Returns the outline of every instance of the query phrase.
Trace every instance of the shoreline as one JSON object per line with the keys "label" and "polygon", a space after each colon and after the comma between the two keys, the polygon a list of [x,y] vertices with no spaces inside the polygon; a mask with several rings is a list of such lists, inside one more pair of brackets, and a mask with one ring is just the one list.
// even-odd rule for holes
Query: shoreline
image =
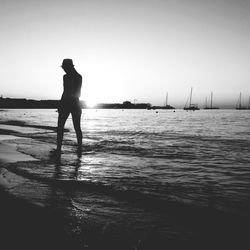
{"label": "shoreline", "polygon": [[[59,209],[60,205],[56,204],[60,198],[52,195],[47,191],[50,186],[36,180],[20,176],[12,172],[5,168],[9,163],[18,166],[18,163],[21,159],[30,164],[36,159],[38,164],[43,161],[35,158],[34,154],[37,150],[36,145],[36,140],[24,135],[18,138],[18,133],[10,129],[3,131],[0,125],[0,132],[1,136],[0,145],[0,176],[5,174],[4,183],[0,181],[0,195],[1,199],[0,214],[0,234],[4,244],[9,244],[9,249],[15,249],[19,248],[30,249],[106,249],[101,246],[109,246],[107,249],[124,249],[128,250],[133,249],[144,250],[165,249],[160,247],[160,243],[156,241],[158,235],[151,234],[146,236],[150,238],[143,239],[141,246],[134,246],[129,248],[122,245],[120,241],[107,234],[102,235],[98,232],[93,231],[91,221],[88,225],[88,218],[82,233],[88,235],[76,235],[73,231],[69,234],[69,229],[76,229],[73,224],[72,228],[67,227],[72,222],[63,209]],[[171,212],[174,216],[183,215],[179,218],[180,224],[190,229],[193,229],[196,235],[190,238],[185,234],[179,238],[171,238],[164,240],[164,246],[173,249],[183,249],[190,246],[193,249],[215,249],[216,245],[220,250],[225,245],[229,250],[230,246],[241,248],[245,244],[250,245],[247,233],[249,229],[249,217],[246,217],[246,221],[242,223],[244,218],[235,216],[231,217],[227,214],[205,212],[202,210],[199,215],[193,210],[188,211],[186,206],[181,206],[183,213],[177,212]],[[47,151],[40,156],[43,159],[48,158],[48,151],[54,144],[47,145],[40,143],[39,150]],[[31,155],[24,154],[21,147],[31,147]],[[90,246],[84,245],[85,237],[86,237]],[[52,203],[45,204],[50,199],[52,199]],[[66,204],[63,199],[61,204]],[[208,219],[203,216],[208,214]],[[112,244],[116,244],[116,246],[110,247]],[[191,214],[191,219],[187,216]]]}

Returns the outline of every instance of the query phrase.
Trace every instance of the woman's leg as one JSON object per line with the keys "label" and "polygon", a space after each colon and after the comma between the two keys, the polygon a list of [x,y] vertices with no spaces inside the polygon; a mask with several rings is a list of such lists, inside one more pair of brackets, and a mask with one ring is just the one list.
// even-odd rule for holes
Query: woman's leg
{"label": "woman's leg", "polygon": [[69,112],[64,110],[60,110],[59,113],[58,119],[57,136],[57,151],[61,151],[62,142],[63,138],[64,128],[65,123],[69,115]]}
{"label": "woman's leg", "polygon": [[76,109],[73,113],[72,111],[72,117],[73,123],[77,138],[78,146],[79,147],[81,147],[82,143],[82,134],[80,122],[81,120],[81,109],[77,110]]}

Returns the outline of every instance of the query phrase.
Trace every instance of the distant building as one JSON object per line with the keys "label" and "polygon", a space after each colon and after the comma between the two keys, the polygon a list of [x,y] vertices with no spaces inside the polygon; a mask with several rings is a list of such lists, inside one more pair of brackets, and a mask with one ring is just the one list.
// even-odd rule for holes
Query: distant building
{"label": "distant building", "polygon": [[113,109],[147,109],[151,107],[151,104],[147,103],[140,103],[134,104],[128,101],[124,101],[121,105],[121,103],[100,103],[95,106],[95,108]]}

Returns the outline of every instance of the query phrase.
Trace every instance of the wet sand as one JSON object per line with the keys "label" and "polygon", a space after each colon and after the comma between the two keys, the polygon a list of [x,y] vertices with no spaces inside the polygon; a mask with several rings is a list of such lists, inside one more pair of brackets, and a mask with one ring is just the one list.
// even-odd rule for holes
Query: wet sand
{"label": "wet sand", "polygon": [[77,241],[71,238],[64,230],[62,216],[44,208],[31,204],[10,195],[1,188],[0,189],[1,204],[0,209],[0,220],[1,222],[0,227],[1,249],[73,249],[83,249]]}
{"label": "wet sand", "polygon": [[[17,189],[25,183],[29,182],[29,180],[10,172],[4,168],[5,164],[12,163],[22,161],[36,161],[36,159],[30,156],[17,151],[17,142],[20,138],[13,135],[3,134],[1,132],[0,139],[0,197],[1,201],[0,210],[0,245],[1,249],[77,249],[83,249],[83,246],[75,239],[65,231],[64,224],[64,215],[45,207],[37,203],[31,203],[15,195],[13,195],[12,190],[16,188]],[[20,192],[22,192],[22,188],[20,188]]]}

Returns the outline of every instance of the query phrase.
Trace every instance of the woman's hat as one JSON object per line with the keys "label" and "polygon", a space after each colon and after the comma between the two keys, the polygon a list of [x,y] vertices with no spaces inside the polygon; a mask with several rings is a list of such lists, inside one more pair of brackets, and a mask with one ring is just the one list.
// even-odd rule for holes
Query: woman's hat
{"label": "woman's hat", "polygon": [[73,62],[73,60],[71,59],[64,59],[62,64],[61,67],[67,66],[66,67],[68,66],[73,67],[74,67]]}

